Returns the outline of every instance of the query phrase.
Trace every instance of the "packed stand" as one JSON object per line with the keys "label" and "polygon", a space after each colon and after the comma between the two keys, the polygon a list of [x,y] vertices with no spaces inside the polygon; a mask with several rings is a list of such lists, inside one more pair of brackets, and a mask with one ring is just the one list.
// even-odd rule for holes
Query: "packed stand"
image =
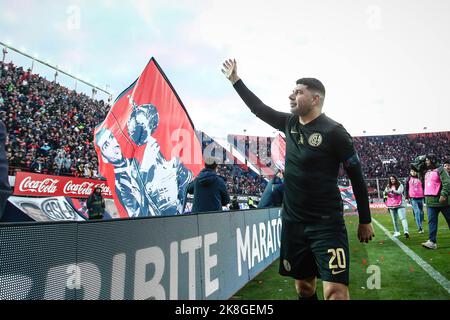
{"label": "packed stand", "polygon": [[268,182],[244,165],[239,163],[239,161],[209,136],[202,132],[197,132],[197,134],[202,143],[202,148],[204,155],[206,150],[208,150],[208,155],[220,160],[223,164],[218,166],[218,174],[225,178],[227,187],[229,194],[236,195],[242,195],[261,196]]}
{"label": "packed stand", "polygon": [[0,104],[1,118],[5,123],[9,135],[6,148],[11,174],[15,171],[28,171],[39,173],[61,175],[69,175],[90,178],[98,178],[97,157],[93,144],[93,133],[95,126],[104,120],[110,106],[101,101],[94,100],[85,95],[66,88],[20,67],[0,62]]}
{"label": "packed stand", "polygon": [[[90,178],[98,178],[97,157],[93,144],[93,129],[105,118],[110,106],[103,101],[94,100],[85,95],[66,88],[54,82],[49,81],[20,67],[0,62],[0,118],[4,121],[9,135],[6,147],[7,156],[11,170],[60,175],[69,175]],[[419,155],[433,153],[440,159],[449,158],[448,144],[450,136],[449,132],[442,133],[364,137],[355,137],[354,142],[362,163],[364,173],[367,179],[387,177],[390,173],[401,177],[408,176],[410,163]],[[266,181],[253,172],[236,165],[236,159],[225,151],[221,152],[213,151],[212,156],[222,159],[224,164],[218,171],[226,178],[230,194],[258,195],[263,191]],[[272,138],[230,135],[227,140],[249,158],[250,154],[258,156],[261,163],[270,165]],[[200,131],[203,149],[212,144],[213,150],[221,150],[220,146],[212,139]],[[342,170],[338,182],[345,186],[348,182]]]}
{"label": "packed stand", "polygon": [[[359,137],[354,137],[354,143],[362,162],[363,171],[367,179],[386,177],[390,174],[395,174],[400,177],[407,177],[409,173],[410,164],[417,156],[432,153],[436,154],[439,159],[443,160],[450,157],[449,144],[450,136],[450,132],[440,132],[436,133],[430,133],[403,135],[387,136]],[[230,135],[228,141],[249,158],[249,151],[259,157],[262,163],[270,163],[271,149],[271,139],[264,137],[252,137],[248,136]],[[339,184],[347,186],[348,182],[342,169],[339,178]],[[261,141],[265,142],[267,138],[267,151],[261,148]]]}
{"label": "packed stand", "polygon": [[361,159],[364,173],[367,179],[386,177],[392,173],[399,177],[408,177],[411,163],[417,156],[432,153],[442,160],[450,156],[449,142],[450,132],[440,132],[438,133],[429,133],[409,135],[382,136],[366,137],[354,137],[355,147]]}
{"label": "packed stand", "polygon": [[249,169],[247,170],[243,169],[237,165],[219,165],[218,170],[218,174],[226,179],[226,183],[229,194],[238,195],[261,196],[267,184],[267,182],[258,175]]}

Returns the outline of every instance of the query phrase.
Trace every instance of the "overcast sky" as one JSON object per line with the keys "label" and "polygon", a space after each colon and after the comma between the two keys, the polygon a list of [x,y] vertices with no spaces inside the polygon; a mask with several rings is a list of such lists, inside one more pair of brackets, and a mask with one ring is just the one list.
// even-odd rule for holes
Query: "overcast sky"
{"label": "overcast sky", "polygon": [[[288,97],[299,77],[317,77],[328,90],[323,112],[344,125],[353,136],[400,133],[422,132],[450,130],[450,105],[448,95],[450,84],[450,0],[419,1],[415,0],[342,0],[248,1],[244,0],[196,1],[146,1],[82,0],[62,1],[0,0],[0,40],[50,62],[103,87],[107,86],[117,95],[137,78],[151,57],[155,57],[180,96],[197,128],[213,136],[225,136],[230,133],[241,134],[245,128],[248,134],[273,136],[274,130],[251,114],[220,71],[222,62],[227,58],[237,58],[239,74],[250,88],[267,104],[281,111],[289,111]],[[28,67],[31,63],[10,51],[6,59]],[[35,71],[52,79],[53,72],[41,66],[35,66]],[[74,82],[61,76],[62,83],[73,88]],[[78,89],[87,90],[78,84]]]}

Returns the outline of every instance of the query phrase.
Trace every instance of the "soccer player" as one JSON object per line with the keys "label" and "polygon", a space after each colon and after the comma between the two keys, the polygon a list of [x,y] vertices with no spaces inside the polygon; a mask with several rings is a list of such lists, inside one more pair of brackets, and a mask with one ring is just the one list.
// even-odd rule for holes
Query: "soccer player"
{"label": "soccer player", "polygon": [[316,277],[323,279],[324,299],[349,299],[348,285],[349,281],[349,251],[347,233],[343,217],[343,206],[337,182],[340,163],[342,163],[351,181],[358,206],[359,216],[358,237],[361,242],[368,242],[374,237],[369,206],[367,189],[362,173],[359,158],[354,148],[352,139],[343,126],[326,116],[322,111],[325,95],[325,88],[319,80],[311,78],[298,79],[293,91],[289,96],[291,113],[278,112],[267,106],[254,94],[248,89],[238,75],[236,60],[225,60],[222,71],[230,81],[241,98],[255,115],[273,127],[285,133],[286,137],[285,191],[282,214],[282,226],[279,274],[294,277],[297,292],[300,300],[317,300],[316,287]]}

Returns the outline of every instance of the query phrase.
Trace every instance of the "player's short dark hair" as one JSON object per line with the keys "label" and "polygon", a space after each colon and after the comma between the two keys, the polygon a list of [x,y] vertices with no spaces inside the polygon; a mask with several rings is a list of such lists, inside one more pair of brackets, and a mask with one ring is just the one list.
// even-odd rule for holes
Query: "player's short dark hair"
{"label": "player's short dark hair", "polygon": [[298,80],[297,80],[296,84],[299,85],[301,84],[306,86],[309,90],[318,92],[325,96],[326,90],[325,92],[325,88],[321,81],[317,80],[319,79],[311,78],[302,78]]}
{"label": "player's short dark hair", "polygon": [[206,158],[205,161],[205,168],[215,170],[217,168],[218,164],[216,159],[214,158]]}

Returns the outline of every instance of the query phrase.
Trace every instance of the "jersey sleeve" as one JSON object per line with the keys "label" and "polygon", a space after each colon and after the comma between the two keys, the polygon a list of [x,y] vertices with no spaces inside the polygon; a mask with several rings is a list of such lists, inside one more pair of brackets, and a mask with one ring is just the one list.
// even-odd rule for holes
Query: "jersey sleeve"
{"label": "jersey sleeve", "polygon": [[335,154],[340,163],[341,162],[344,163],[344,167],[347,166],[345,162],[349,160],[352,156],[356,154],[356,151],[354,147],[353,139],[343,126],[339,124],[333,131],[331,135],[333,141]]}
{"label": "jersey sleeve", "polygon": [[359,217],[359,222],[362,224],[366,224],[371,222],[371,216],[369,204],[367,187],[365,183],[361,166],[360,160],[354,147],[353,140],[349,134],[342,125],[338,125],[334,130],[332,136],[334,140],[335,152],[337,159],[342,162],[345,170],[352,183],[352,188],[356,199]]}
{"label": "jersey sleeve", "polygon": [[243,101],[256,116],[274,128],[283,132],[285,131],[286,122],[292,114],[277,111],[266,105],[252,92],[245,85],[242,80],[238,80],[233,86]]}

